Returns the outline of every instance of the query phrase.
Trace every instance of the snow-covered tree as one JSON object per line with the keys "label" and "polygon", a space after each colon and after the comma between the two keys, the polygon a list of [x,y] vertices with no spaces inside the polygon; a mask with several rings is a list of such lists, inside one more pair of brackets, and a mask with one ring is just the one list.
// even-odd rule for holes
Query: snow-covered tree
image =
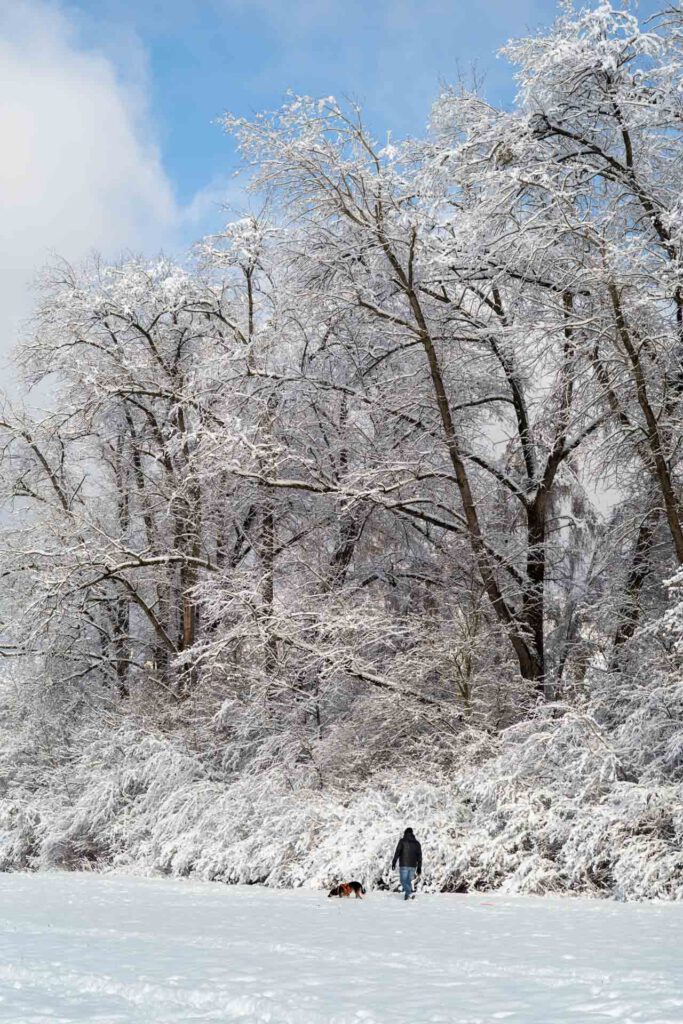
{"label": "snow-covered tree", "polygon": [[[283,884],[325,875],[333,830],[419,811],[435,848],[432,884],[451,889],[507,884],[532,891],[567,890],[676,897],[682,893],[673,843],[680,837],[681,707],[678,592],[683,549],[681,454],[683,283],[681,276],[681,19],[674,8],[642,27],[632,13],[603,5],[562,14],[549,31],[508,45],[504,53],[517,65],[519,95],[512,110],[495,109],[473,90],[443,88],[424,138],[383,144],[368,130],[358,107],[300,96],[253,120],[226,116],[225,127],[236,136],[263,208],[201,241],[185,270],[165,259],[54,268],[43,277],[39,304],[18,357],[25,383],[39,388],[46,409],[4,401],[2,413],[2,654],[17,659],[0,710],[17,728],[0,768],[10,798],[0,808],[13,839],[0,864],[64,863],[132,856],[161,869]],[[380,830],[360,849],[358,873],[387,880],[378,852]],[[287,836],[285,860],[272,853],[272,836]]]}

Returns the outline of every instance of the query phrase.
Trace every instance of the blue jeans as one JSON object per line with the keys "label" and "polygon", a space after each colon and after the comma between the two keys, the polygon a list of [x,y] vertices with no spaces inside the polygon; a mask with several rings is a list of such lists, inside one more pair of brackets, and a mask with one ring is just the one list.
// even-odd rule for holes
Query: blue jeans
{"label": "blue jeans", "polygon": [[400,867],[400,879],[401,885],[406,896],[412,895],[413,891],[413,886],[412,884],[417,870],[413,867]]}

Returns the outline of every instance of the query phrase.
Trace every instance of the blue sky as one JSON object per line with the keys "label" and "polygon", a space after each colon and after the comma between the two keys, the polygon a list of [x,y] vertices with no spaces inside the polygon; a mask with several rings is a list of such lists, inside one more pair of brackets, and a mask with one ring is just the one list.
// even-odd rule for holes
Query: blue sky
{"label": "blue sky", "polygon": [[[440,81],[452,81],[476,67],[488,98],[509,105],[515,93],[510,67],[494,54],[508,40],[551,24],[557,9],[553,0],[418,0],[114,0],[0,0],[0,138],[4,147],[0,169],[0,353],[6,352],[23,333],[22,324],[34,301],[28,286],[38,269],[58,254],[78,264],[93,249],[112,259],[125,252],[182,254],[199,236],[219,230],[226,218],[244,206],[234,147],[215,121],[227,110],[246,115],[279,106],[288,89],[316,96],[349,96],[363,103],[367,121],[379,136],[391,130],[395,137],[422,132]],[[642,0],[641,13],[650,13],[657,0]]]}
{"label": "blue sky", "polygon": [[513,93],[510,69],[494,53],[509,37],[551,22],[557,7],[549,0],[484,0],[475,5],[461,0],[426,0],[416,3],[394,0],[215,0],[161,3],[157,0],[76,0],[72,7],[83,45],[104,49],[122,73],[145,87],[165,165],[181,202],[189,202],[197,192],[229,171],[232,147],[212,122],[227,108],[242,114],[278,105],[287,89],[314,95],[352,96],[361,101],[373,126],[400,134],[421,132],[440,79],[453,81],[459,70],[466,74],[475,63],[485,75],[487,92],[494,101],[509,102]]}

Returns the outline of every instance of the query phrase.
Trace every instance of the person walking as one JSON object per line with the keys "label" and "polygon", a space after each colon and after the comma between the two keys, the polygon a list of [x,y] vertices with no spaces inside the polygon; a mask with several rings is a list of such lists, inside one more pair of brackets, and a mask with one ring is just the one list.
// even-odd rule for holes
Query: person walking
{"label": "person walking", "polygon": [[420,876],[422,868],[422,856],[421,845],[414,835],[411,827],[405,829],[403,837],[399,841],[392,862],[392,871],[398,861],[400,872],[400,880],[404,895],[404,901],[414,897],[413,886],[414,876]]}

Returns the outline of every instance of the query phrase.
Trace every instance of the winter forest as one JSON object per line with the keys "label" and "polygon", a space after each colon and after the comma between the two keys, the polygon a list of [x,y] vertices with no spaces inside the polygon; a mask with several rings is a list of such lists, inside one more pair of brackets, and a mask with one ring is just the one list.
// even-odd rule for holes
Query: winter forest
{"label": "winter forest", "polygon": [[200,241],[187,261],[136,258],[74,267],[56,260],[39,280],[34,314],[15,356],[25,395],[5,397],[1,411],[0,868],[107,868],[284,886],[328,885],[341,876],[387,886],[396,833],[411,824],[423,843],[425,886],[436,891],[572,892],[623,899],[683,899],[683,10],[673,6],[647,22],[605,4],[578,13],[564,6],[552,30],[508,44],[503,56],[516,67],[518,94],[513,109],[497,109],[465,82],[441,88],[421,138],[376,139],[354,104],[292,95],[280,109],[245,119],[226,114],[222,126],[238,140],[253,212]]}

